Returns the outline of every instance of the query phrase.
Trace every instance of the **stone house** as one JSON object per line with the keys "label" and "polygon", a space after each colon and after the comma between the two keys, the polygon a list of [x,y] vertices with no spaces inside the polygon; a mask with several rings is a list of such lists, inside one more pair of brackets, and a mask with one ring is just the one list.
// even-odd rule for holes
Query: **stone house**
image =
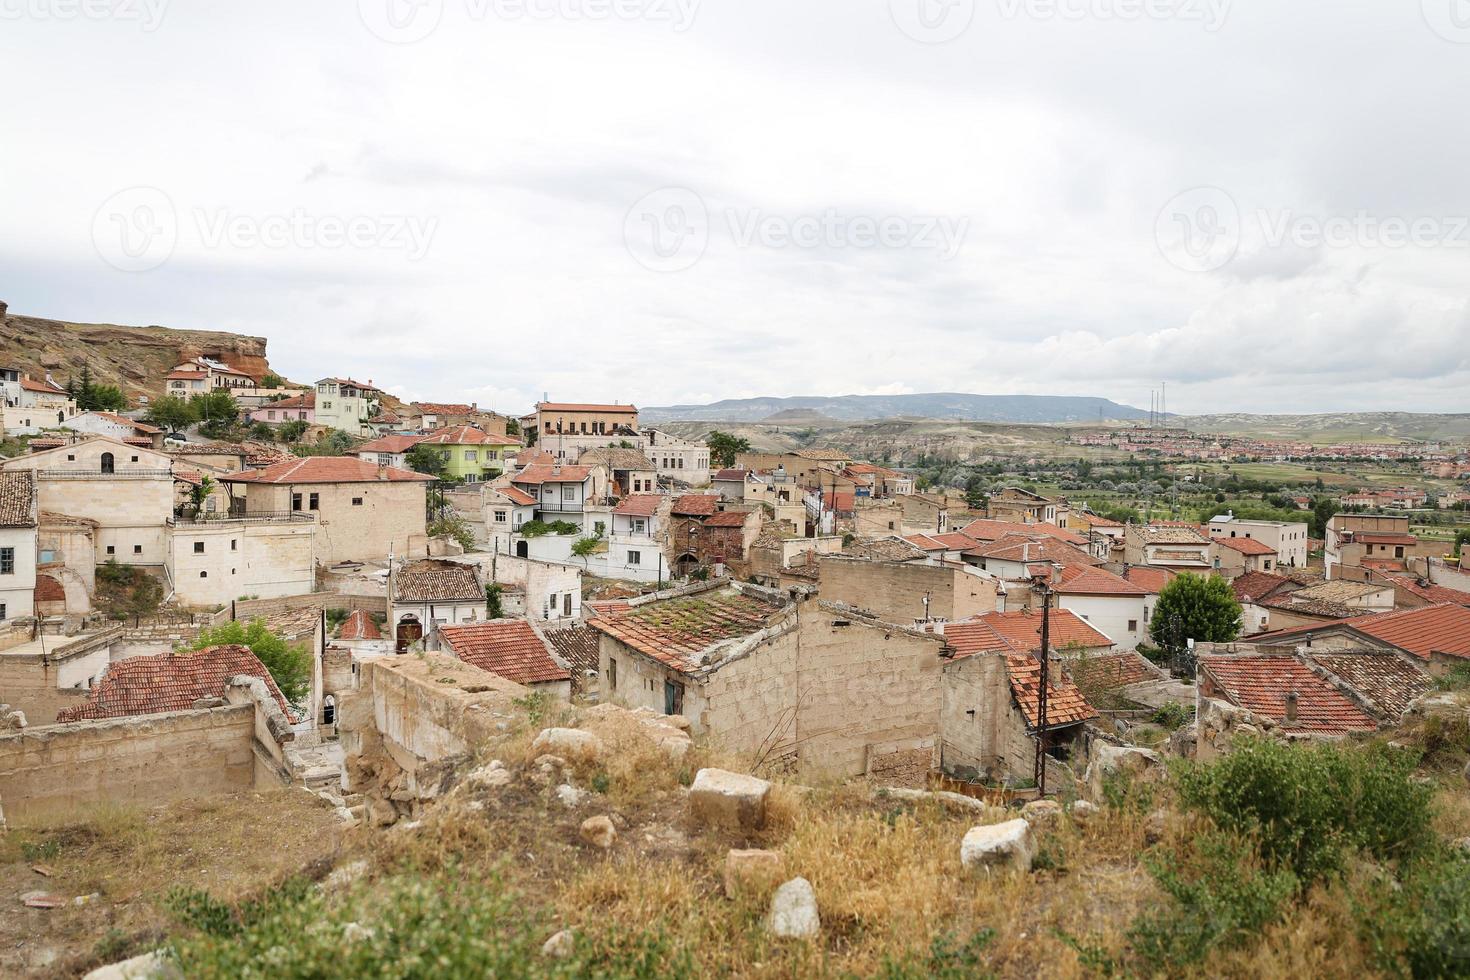
{"label": "stone house", "polygon": [[608,473],[607,487],[603,494],[615,498],[637,493],[653,493],[657,491],[658,472],[655,465],[642,450],[615,447],[584,450],[578,460],[578,466],[600,467]]}
{"label": "stone house", "polygon": [[996,611],[1000,601],[996,581],[976,574],[972,570],[953,564],[904,561],[876,561],[842,555],[826,555],[820,558],[820,590],[823,598],[869,612],[878,619],[895,624],[918,625],[931,622],[953,622]]}
{"label": "stone house", "polygon": [[430,432],[416,440],[415,445],[433,446],[444,459],[445,471],[450,479],[470,484],[486,482],[502,475],[507,469],[507,463],[522,447],[519,441],[502,435],[493,435],[471,425],[461,425]]}
{"label": "stone house", "polygon": [[551,453],[555,461],[562,464],[573,463],[588,449],[616,446],[626,441],[636,446],[641,440],[638,424],[638,409],[632,405],[543,402],[537,404],[535,413],[522,419],[522,425],[537,433],[534,443],[540,450]]}
{"label": "stone house", "polygon": [[1336,514],[1327,522],[1324,552],[1324,564],[1328,578],[1338,578],[1336,570],[1339,566],[1358,567],[1367,566],[1389,571],[1405,571],[1411,558],[1435,554],[1437,545],[1421,546],[1418,537],[1411,533],[1410,517]]}
{"label": "stone house", "polygon": [[487,597],[475,565],[439,559],[425,559],[401,564],[395,562],[389,574],[389,630],[395,639],[398,652],[405,652],[416,643],[423,642],[426,649],[439,649],[439,634],[443,627],[485,620]]}
{"label": "stone house", "polygon": [[170,517],[168,524],[168,565],[177,600],[184,606],[205,607],[224,605],[242,596],[273,598],[311,593],[315,589],[317,525],[313,514],[297,513],[277,516],[251,518],[225,514]]}
{"label": "stone house", "polygon": [[942,534],[948,532],[948,503],[947,498],[935,494],[915,493],[898,498],[903,508],[903,530],[905,534],[921,533],[926,534],[933,533]]}
{"label": "stone house", "polygon": [[3,413],[3,427],[6,435],[36,435],[44,429],[60,426],[81,412],[76,403],[64,390],[49,379],[40,382],[22,374],[14,383],[15,395],[7,397]]}
{"label": "stone house", "polygon": [[1128,524],[1124,531],[1124,559],[1127,565],[1145,565],[1180,572],[1206,573],[1213,569],[1214,561],[1210,540],[1196,529],[1182,526]]}
{"label": "stone house", "polygon": [[325,566],[350,561],[380,560],[390,555],[423,554],[427,546],[427,485],[433,479],[426,475],[347,457],[308,457],[218,477],[230,496],[230,516],[248,519],[279,518],[294,515],[316,516],[318,524],[317,561]]}
{"label": "stone house", "polygon": [[1066,519],[1068,509],[1066,501],[1059,498],[1051,498],[1019,487],[1009,487],[989,497],[987,516],[993,519],[1025,524],[1045,523],[1056,524]]}
{"label": "stone house", "polygon": [[469,664],[536,691],[541,691],[561,700],[569,700],[572,692],[572,676],[568,664],[561,660],[554,647],[529,621],[522,619],[500,619],[475,624],[443,627],[440,632],[442,650]]}
{"label": "stone house", "polygon": [[1276,566],[1286,564],[1280,561],[1278,554],[1265,542],[1257,539],[1244,537],[1215,537],[1212,542],[1212,561],[1215,572],[1228,578],[1232,578],[1251,572],[1273,572]]}

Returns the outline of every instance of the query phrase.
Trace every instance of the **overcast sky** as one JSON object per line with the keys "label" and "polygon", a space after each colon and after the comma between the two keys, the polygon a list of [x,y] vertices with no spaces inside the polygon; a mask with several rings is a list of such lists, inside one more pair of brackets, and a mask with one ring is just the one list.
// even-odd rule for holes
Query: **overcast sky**
{"label": "overcast sky", "polygon": [[944,391],[1096,395],[1147,407],[1149,387],[1168,381],[1171,411],[1470,411],[1470,128],[1470,0],[756,0],[0,0],[0,215],[0,295],[15,312],[72,320],[226,330],[268,337],[271,365],[296,380],[352,374],[399,395],[522,410],[538,397],[667,404],[746,396]]}

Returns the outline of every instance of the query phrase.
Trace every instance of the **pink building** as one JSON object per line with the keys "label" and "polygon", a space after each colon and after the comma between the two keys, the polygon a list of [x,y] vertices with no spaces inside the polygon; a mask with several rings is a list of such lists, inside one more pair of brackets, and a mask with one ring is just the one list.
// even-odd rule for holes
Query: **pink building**
{"label": "pink building", "polygon": [[309,423],[315,423],[315,391],[309,391],[302,394],[266,404],[251,411],[248,418],[253,422],[263,422],[269,425],[277,425],[292,421],[305,421]]}

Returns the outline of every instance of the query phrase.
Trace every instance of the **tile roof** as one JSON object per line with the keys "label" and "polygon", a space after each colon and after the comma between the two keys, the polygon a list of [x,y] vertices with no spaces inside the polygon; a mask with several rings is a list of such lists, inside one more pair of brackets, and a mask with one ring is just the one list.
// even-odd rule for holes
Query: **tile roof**
{"label": "tile roof", "polygon": [[166,380],[204,380],[209,378],[208,372],[202,371],[177,370],[171,372],[166,376]]}
{"label": "tile roof", "polygon": [[1390,583],[1432,603],[1450,603],[1470,606],[1470,593],[1433,583],[1412,574],[1401,574],[1382,572],[1379,577],[1385,579]]}
{"label": "tile roof", "polygon": [[966,556],[1017,562],[1051,562],[1059,564],[1100,565],[1100,560],[1081,550],[1063,542],[1048,538],[1037,540],[1012,535],[965,551]]}
{"label": "tile roof", "polygon": [[[1047,683],[1047,730],[1079,724],[1097,716],[1097,712],[1087,701],[1075,685],[1066,679],[1060,665],[1052,664]],[[1041,664],[1037,658],[1028,654],[1008,654],[1005,659],[1012,695],[1030,727],[1034,730],[1039,724],[1041,679]]]}
{"label": "tile roof", "polygon": [[555,464],[533,463],[511,477],[516,484],[537,485],[548,483],[583,483],[589,478],[591,471],[589,467],[577,466],[556,466]]}
{"label": "tile roof", "polygon": [[258,406],[254,411],[258,411],[262,409],[315,409],[315,391],[310,391],[299,395],[291,396]]}
{"label": "tile roof", "polygon": [[570,680],[571,673],[553,658],[546,642],[527,621],[522,619],[502,619],[467,625],[441,627],[439,632],[448,649],[460,660],[519,684],[529,684]]}
{"label": "tile roof", "polygon": [[728,482],[745,481],[749,475],[749,471],[744,469],[734,468],[717,470],[711,477],[712,481]]}
{"label": "tile roof", "polygon": [[383,638],[380,629],[371,614],[362,610],[356,610],[351,613],[339,628],[337,638],[343,640],[379,640]]}
{"label": "tile roof", "polygon": [[1300,637],[1327,630],[1349,629],[1356,633],[1400,649],[1426,660],[1434,652],[1470,658],[1470,609],[1453,603],[1412,609],[1359,616],[1333,623],[1304,626],[1268,634],[1272,639]]}
{"label": "tile roof", "polygon": [[490,487],[490,489],[503,496],[514,504],[520,506],[532,506],[537,503],[537,499],[516,487],[508,485]]}
{"label": "tile roof", "polygon": [[1216,537],[1212,539],[1217,545],[1225,547],[1247,556],[1276,555],[1276,550],[1258,539],[1250,538],[1242,538]]}
{"label": "tile roof", "polygon": [[675,498],[672,510],[673,516],[709,516],[715,513],[720,499],[717,495],[699,494],[686,494]]}
{"label": "tile roof", "polygon": [[1340,679],[1365,699],[1388,720],[1397,722],[1411,702],[1432,690],[1433,683],[1424,672],[1395,653],[1362,652],[1340,653],[1311,653],[1306,658]]}
{"label": "tile roof", "polygon": [[264,681],[271,695],[288,715],[293,712],[263,664],[247,646],[228,645],[208,648],[197,652],[137,656],[113,663],[107,669],[101,682],[92,689],[84,703],[59,710],[58,723],[190,710],[198,699],[223,697],[229,677],[248,674]]}
{"label": "tile roof", "polygon": [[[1200,670],[1215,682],[1233,704],[1277,721],[1285,727],[1325,734],[1337,734],[1376,730],[1377,722],[1344,694],[1291,655],[1201,655],[1198,660]],[[1293,725],[1286,725],[1286,696],[1293,691],[1297,696],[1297,722]]]}
{"label": "tile roof", "polygon": [[750,512],[726,511],[713,514],[705,523],[705,527],[718,527],[735,528],[744,527],[750,517]]}
{"label": "tile roof", "polygon": [[561,657],[572,669],[572,678],[574,686],[580,689],[587,673],[597,674],[600,669],[600,631],[581,623],[575,625],[543,629],[543,635]]}
{"label": "tile roof", "polygon": [[435,430],[422,437],[421,442],[445,445],[477,445],[520,446],[518,439],[493,435],[477,427],[469,425],[460,425]]}
{"label": "tile roof", "polygon": [[973,521],[961,528],[961,532],[981,542],[990,542],[998,540],[1008,535],[1018,534],[1035,538],[1048,537],[1077,546],[1086,546],[1088,541],[1087,537],[1050,523],[1040,523],[1028,524],[1016,522],[985,519]]}
{"label": "tile roof", "polygon": [[1418,544],[1419,539],[1411,534],[1403,534],[1384,532],[1369,532],[1349,531],[1354,542],[1378,544],[1387,544],[1413,546]]}
{"label": "tile roof", "polygon": [[1087,655],[1064,662],[1075,683],[1090,689],[1111,689],[1159,679],[1161,673],[1143,657],[1134,650],[1117,653]]}
{"label": "tile roof", "polygon": [[349,386],[358,388],[366,391],[375,392],[380,391],[373,384],[361,382],[348,378],[329,378],[320,379],[317,384],[328,383],[332,383],[341,386]]}
{"label": "tile roof", "polygon": [[703,665],[702,654],[717,643],[750,635],[765,628],[773,617],[785,611],[782,605],[730,588],[721,588],[679,597],[663,599],[628,608],[624,611],[611,610],[590,623],[593,627],[669,667],[682,672],[692,672]]}
{"label": "tile roof", "polygon": [[36,527],[38,523],[38,500],[34,472],[29,470],[0,471],[0,527],[13,528],[23,528]]}
{"label": "tile roof", "polygon": [[154,434],[162,433],[164,430],[117,414],[98,410],[95,410],[84,414],[89,414],[113,423],[130,427],[139,432]]}
{"label": "tile roof", "polygon": [[650,517],[654,515],[665,498],[656,494],[637,494],[623,497],[612,511],[616,515],[639,517]]}
{"label": "tile roof", "polygon": [[1130,525],[1131,530],[1143,538],[1145,544],[1179,545],[1188,544],[1192,545],[1209,543],[1209,538],[1198,530],[1197,526],[1171,525]]}
{"label": "tile roof", "polygon": [[1328,599],[1313,599],[1309,597],[1300,597],[1292,593],[1281,593],[1259,601],[1257,604],[1285,612],[1330,619],[1344,620],[1353,618],[1361,614],[1362,610],[1342,602]]}
{"label": "tile roof", "polygon": [[543,402],[537,404],[536,409],[540,412],[591,412],[609,414],[637,414],[637,408],[631,405],[576,403],[563,403]]}
{"label": "tile roof", "polygon": [[1142,587],[1100,568],[1070,564],[1063,567],[1061,584],[1053,586],[1053,591],[1061,594],[1080,595],[1144,596],[1150,593]]}
{"label": "tile roof", "polygon": [[370,441],[358,447],[354,452],[360,455],[366,453],[400,454],[406,452],[419,442],[423,440],[424,436],[412,435],[388,435]]}
{"label": "tile roof", "polygon": [[485,592],[474,567],[456,562],[426,559],[401,566],[393,575],[393,602],[413,603],[485,601]]}
{"label": "tile roof", "polygon": [[420,402],[413,402],[410,406],[421,414],[444,415],[461,415],[478,414],[478,410],[473,406],[466,404],[459,404]]}
{"label": "tile roof", "polygon": [[[1033,653],[1040,650],[1041,613],[1027,610],[987,613],[973,619],[950,623],[945,626],[945,637],[957,658],[984,651],[998,652]],[[1053,651],[1071,648],[1097,649],[1113,647],[1112,641],[1070,610],[1052,609],[1050,617],[1048,641]]]}
{"label": "tile roof", "polygon": [[1258,603],[1272,596],[1282,589],[1293,584],[1290,579],[1264,572],[1253,571],[1237,577],[1230,583],[1237,601],[1244,603],[1251,602]]}
{"label": "tile roof", "polygon": [[264,467],[220,476],[222,482],[272,484],[343,483],[410,482],[433,482],[432,476],[394,467],[381,467],[377,464],[354,457],[334,457],[316,456],[284,461]]}
{"label": "tile roof", "polygon": [[616,447],[586,449],[578,458],[579,465],[603,465],[615,471],[654,471],[656,467],[642,450]]}
{"label": "tile roof", "polygon": [[845,549],[844,554],[857,558],[879,561],[911,561],[925,558],[924,551],[905,539],[894,537],[881,538],[855,541]]}

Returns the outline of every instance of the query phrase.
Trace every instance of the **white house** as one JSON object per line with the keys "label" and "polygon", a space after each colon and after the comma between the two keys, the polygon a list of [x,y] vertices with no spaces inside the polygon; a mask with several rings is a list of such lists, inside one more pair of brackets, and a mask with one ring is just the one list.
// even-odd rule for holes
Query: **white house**
{"label": "white house", "polygon": [[34,597],[37,583],[38,509],[35,474],[28,470],[0,472],[0,620],[34,615]]}
{"label": "white house", "polygon": [[511,484],[536,500],[537,517],[544,522],[566,521],[581,527],[584,523],[584,506],[595,497],[593,468],[584,466],[566,466],[554,464],[532,464],[511,477]]}
{"label": "white house", "polygon": [[62,424],[62,428],[96,435],[107,436],[117,440],[139,445],[146,445],[152,448],[162,448],[161,442],[163,434],[163,429],[109,412],[99,411],[89,411],[77,414]]}
{"label": "white house", "polygon": [[370,383],[362,383],[351,379],[325,378],[317,381],[314,414],[317,424],[341,430],[355,436],[372,436],[375,430],[366,423],[378,415],[381,403],[381,392]]}
{"label": "white house", "polygon": [[430,649],[438,644],[437,630],[441,627],[485,620],[487,597],[476,567],[472,564],[434,559],[427,559],[391,567],[389,578],[390,627],[400,653],[423,640]]}
{"label": "white house", "polygon": [[660,477],[679,481],[694,487],[702,487],[710,482],[710,451],[705,443],[687,441],[655,429],[645,429],[642,433],[644,453],[653,464]]}
{"label": "white house", "polygon": [[[1275,553],[1277,566],[1305,568],[1308,562],[1308,548],[1309,528],[1305,522],[1285,522],[1239,519],[1228,513],[1211,519],[1208,528],[1210,538],[1215,541],[1224,541],[1232,539],[1245,539],[1259,541]],[[1269,567],[1261,570],[1271,571]]]}
{"label": "white house", "polygon": [[1099,568],[1070,566],[1062,571],[1062,582],[1053,586],[1059,608],[1070,611],[1113,640],[1120,649],[1132,650],[1147,638],[1149,594],[1144,588]]}

